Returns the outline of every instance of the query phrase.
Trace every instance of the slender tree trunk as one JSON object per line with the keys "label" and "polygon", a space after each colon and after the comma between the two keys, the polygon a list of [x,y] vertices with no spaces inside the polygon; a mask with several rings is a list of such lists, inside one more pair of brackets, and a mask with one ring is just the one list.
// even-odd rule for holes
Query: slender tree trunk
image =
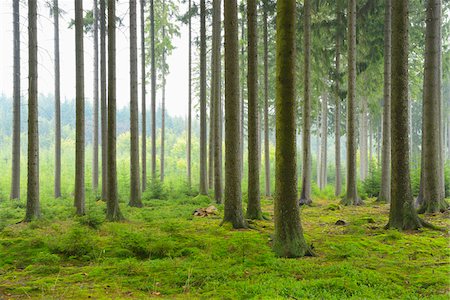
{"label": "slender tree trunk", "polygon": [[151,129],[151,142],[152,154],[151,161],[152,177],[152,181],[156,181],[156,75],[155,52],[155,28],[154,5],[154,0],[150,0],[150,24],[151,46]]}
{"label": "slender tree trunk", "polygon": [[207,132],[206,128],[207,124],[206,119],[206,9],[205,0],[200,0],[200,16],[201,20],[200,25],[200,90],[200,191],[199,191],[201,195],[207,195],[208,191],[207,160]]}
{"label": "slender tree trunk", "polygon": [[317,116],[316,127],[316,145],[317,149],[316,154],[317,154],[316,161],[316,182],[319,187],[321,186],[321,145],[320,141],[321,141],[320,131],[321,125],[320,114],[319,112]]}
{"label": "slender tree trunk", "polygon": [[242,208],[241,177],[241,142],[240,137],[235,133],[240,131],[240,124],[239,120],[240,116],[239,85],[239,73],[238,46],[239,48],[238,33],[237,0],[226,0],[224,4],[225,51],[225,192],[224,196],[225,198],[224,217],[223,222],[230,222],[234,228],[245,228],[247,225],[244,219]]}
{"label": "slender tree trunk", "polygon": [[142,160],[142,192],[146,191],[147,177],[147,155],[146,151],[147,146],[146,144],[147,140],[146,125],[146,75],[145,61],[146,59],[145,52],[145,12],[146,0],[140,0],[140,16],[141,24],[140,22],[141,44],[141,74],[142,78],[141,83],[142,104],[141,102],[142,109],[141,113],[142,117],[141,127],[142,133],[141,150]]}
{"label": "slender tree trunk", "polygon": [[433,213],[446,210],[448,206],[444,199],[444,195],[442,191],[443,178],[442,169],[442,157],[441,116],[441,87],[440,72],[441,50],[440,46],[441,32],[441,0],[428,0],[427,5],[425,57],[423,115],[423,163],[422,161],[423,169],[423,201],[419,211],[421,213],[426,212]]}
{"label": "slender tree trunk", "polygon": [[[341,123],[341,115],[340,111],[341,107],[340,88],[340,62],[341,40],[341,33],[338,27],[336,29],[336,48],[335,61],[336,75],[335,82],[336,80],[335,103],[335,171],[336,175],[335,182],[335,196],[341,195],[342,191],[341,168],[341,142],[340,144],[341,133],[340,129]],[[335,7],[337,8],[336,15],[338,25],[336,26],[341,26],[341,10],[339,4]]]}
{"label": "slender tree trunk", "polygon": [[61,197],[61,112],[60,105],[61,101],[60,98],[60,69],[59,36],[59,9],[58,0],[54,0],[53,3],[54,32],[54,66],[55,92],[55,150],[54,189],[54,197],[57,198]]}
{"label": "slender tree trunk", "polygon": [[373,156],[373,128],[372,121],[373,120],[369,119],[369,124],[368,128],[369,132],[369,139],[368,137],[369,145],[368,147],[369,151],[368,170],[370,173],[371,167]]}
{"label": "slender tree trunk", "polygon": [[322,112],[321,135],[321,153],[320,151],[321,157],[321,182],[320,180],[322,190],[326,187],[327,183],[327,146],[328,124],[328,96],[329,95],[325,94],[322,98]]}
{"label": "slender tree trunk", "polygon": [[[245,164],[244,155],[244,143],[245,137],[244,133],[245,121],[245,88],[244,81],[240,82],[241,86],[240,101],[240,135],[241,143],[240,141],[241,160],[242,164],[241,165],[241,169],[242,177],[244,174],[244,162]],[[245,7],[244,2],[242,2],[241,19],[241,51],[240,55],[242,68],[241,71],[241,78],[245,78],[245,72],[244,68],[245,62],[244,58],[245,54],[244,44],[243,42],[245,38]]]}
{"label": "slender tree trunk", "polygon": [[392,159],[391,198],[389,221],[386,228],[394,228],[400,230],[407,230],[416,229],[422,226],[421,222],[414,208],[411,190],[409,162],[409,139],[407,138],[408,122],[408,1],[392,1],[392,62],[391,75],[392,80],[391,95],[392,99],[391,108]]}
{"label": "slender tree trunk", "polygon": [[28,3],[28,61],[29,78],[28,97],[28,165],[27,188],[27,196],[26,213],[24,221],[28,222],[40,217],[39,188],[39,144],[38,121],[38,88],[37,84],[38,78],[38,70],[37,51],[38,47],[37,40],[37,0],[29,0]]}
{"label": "slender tree trunk", "polygon": [[356,0],[348,0],[348,46],[348,66],[349,70],[348,81],[347,125],[347,188],[346,195],[342,201],[342,204],[347,205],[360,205],[362,202],[358,195],[356,181],[356,143],[355,128],[356,126],[355,121],[356,113],[355,109],[356,101],[356,27]]}
{"label": "slender tree trunk", "polygon": [[[212,50],[214,41],[212,39],[211,44],[211,67],[210,90],[209,113],[209,137],[208,160],[208,187],[213,189],[214,185],[213,181],[214,179],[214,144],[215,140],[214,135],[214,113],[215,107],[214,109],[215,104],[213,100],[214,98],[215,88],[216,88],[214,83],[216,74],[215,70],[214,57],[212,54]],[[211,27],[215,26],[211,22]]]}
{"label": "slender tree trunk", "polygon": [[[165,96],[166,98],[165,91],[166,84],[165,71],[166,58],[165,55],[165,47],[162,54],[162,87],[161,120],[161,147],[160,152],[161,150],[160,165],[160,181],[163,182],[164,180],[164,168],[165,162],[164,157],[165,147]],[[166,22],[166,17],[167,19],[165,8],[165,0],[162,1],[163,9],[163,14],[164,22]],[[162,39],[165,40],[165,23],[162,23]]]}
{"label": "slender tree trunk", "polygon": [[105,0],[100,0],[100,90],[101,112],[101,131],[102,147],[101,151],[102,161],[102,199],[105,200],[108,198],[108,153],[107,155],[108,147],[108,126],[107,103],[107,94],[106,79],[107,75],[106,58],[106,5]]}
{"label": "slender tree trunk", "polygon": [[120,210],[117,186],[116,137],[116,16],[115,12],[116,0],[108,0],[108,189],[107,208],[106,217],[108,221],[118,221],[123,220],[123,216]]}
{"label": "slender tree trunk", "polygon": [[247,0],[248,55],[247,60],[248,65],[247,70],[248,110],[248,195],[247,218],[252,219],[263,219],[260,201],[260,193],[259,176],[260,172],[259,123],[258,81],[258,49],[257,5],[256,0]]}
{"label": "slender tree trunk", "polygon": [[189,16],[188,27],[189,35],[188,58],[188,68],[189,72],[188,77],[188,131],[187,136],[188,134],[187,141],[187,177],[188,187],[190,191],[192,185],[191,172],[191,154],[192,132],[191,134],[192,126],[192,86],[191,88],[192,82],[192,27],[191,4],[191,0],[189,0]]}
{"label": "slender tree trunk", "polygon": [[75,22],[76,40],[75,44],[76,52],[76,151],[75,174],[75,206],[77,215],[85,215],[85,114],[84,107],[85,109],[84,88],[84,67],[83,32],[84,28],[83,21],[83,11],[82,0],[75,0]]}
{"label": "slender tree trunk", "polygon": [[311,138],[311,90],[310,92],[311,84],[311,15],[310,0],[305,0],[304,5],[304,86],[303,120],[303,141],[302,145],[303,149],[302,176],[302,187],[299,205],[308,205],[312,203],[311,194],[311,150],[310,146]]}
{"label": "slender tree trunk", "polygon": [[267,1],[264,1],[263,14],[264,45],[264,136],[265,174],[265,193],[266,197],[271,197],[271,189],[270,166],[270,152],[269,129],[269,99],[268,88],[269,84],[268,77],[268,52],[269,54],[268,45],[268,15],[267,11],[268,9],[267,5]]}
{"label": "slender tree trunk", "polygon": [[98,150],[99,140],[98,142],[99,126],[99,63],[99,59],[98,54],[99,50],[98,41],[98,4],[97,0],[94,0],[94,6],[93,10],[94,18],[93,30],[94,46],[94,78],[93,89],[94,93],[93,100],[93,140],[93,150],[92,173],[92,187],[95,194],[97,194],[98,184]]}
{"label": "slender tree trunk", "polygon": [[385,0],[384,38],[384,97],[383,99],[384,103],[383,107],[382,126],[383,130],[382,135],[382,153],[381,157],[382,163],[380,193],[377,202],[390,203],[390,194],[391,190],[390,186],[391,178],[391,118],[390,114],[391,110],[391,36],[392,8],[392,0]]}
{"label": "slender tree trunk", "polygon": [[216,203],[222,203],[222,137],[221,123],[222,125],[221,112],[222,107],[221,98],[221,0],[213,0],[213,50],[214,63],[214,94],[211,99],[214,103],[214,167],[214,192]]}
{"label": "slender tree trunk", "polygon": [[19,0],[13,0],[13,22],[14,48],[13,84],[13,125],[12,148],[12,181],[10,199],[20,199],[20,107],[21,103],[20,94],[20,19]]}
{"label": "slender tree trunk", "polygon": [[[273,249],[276,255],[282,257],[299,257],[311,254],[304,238],[299,213],[299,208],[297,200],[296,135],[296,118],[295,73],[295,69],[296,11],[296,0],[279,0],[277,4],[277,51],[276,58],[277,62],[276,93],[276,175],[276,190],[274,214],[275,230]],[[309,0],[305,0],[305,8],[310,6]]]}
{"label": "slender tree trunk", "polygon": [[367,174],[367,159],[368,155],[367,146],[367,98],[363,97],[362,99],[361,106],[361,112],[360,117],[361,115],[360,130],[360,178],[363,182],[366,178]]}
{"label": "slender tree trunk", "polygon": [[138,70],[137,55],[138,57],[137,48],[137,23],[136,0],[130,0],[129,4],[130,16],[130,197],[129,206],[142,207],[140,184],[139,151],[139,125],[138,92]]}

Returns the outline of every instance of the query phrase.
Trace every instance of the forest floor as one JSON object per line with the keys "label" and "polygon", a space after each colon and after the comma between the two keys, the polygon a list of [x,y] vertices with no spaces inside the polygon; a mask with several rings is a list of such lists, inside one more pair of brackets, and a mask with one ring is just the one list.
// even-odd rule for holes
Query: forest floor
{"label": "forest floor", "polygon": [[[280,298],[303,299],[450,299],[450,254],[448,233],[426,229],[415,232],[401,233],[383,228],[388,218],[388,206],[368,199],[362,207],[341,207],[336,200],[315,200],[313,206],[302,208],[301,216],[307,242],[313,245],[316,257],[293,259],[277,259],[271,250],[271,235],[274,229],[272,220],[252,222],[252,230],[233,230],[228,226],[219,226],[224,206],[218,206],[218,215],[202,217],[193,216],[194,209],[211,205],[211,200],[204,197],[163,200],[145,200],[143,209],[121,206],[127,221],[116,223],[103,222],[105,205],[102,201],[88,203],[88,215],[80,218],[73,217],[72,199],[42,200],[43,219],[28,224],[18,223],[24,215],[24,202],[0,201],[0,299],[40,298],[45,299],[115,299],[130,298],[197,299],[276,299]],[[433,224],[448,228],[450,221],[448,213],[422,216]],[[263,203],[264,211],[272,219],[273,201],[267,198]],[[339,220],[345,221],[345,226],[334,225]]]}

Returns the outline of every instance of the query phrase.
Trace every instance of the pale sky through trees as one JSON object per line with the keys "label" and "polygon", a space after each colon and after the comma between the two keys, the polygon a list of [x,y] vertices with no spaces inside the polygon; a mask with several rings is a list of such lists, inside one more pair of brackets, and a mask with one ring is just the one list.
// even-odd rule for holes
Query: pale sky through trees
{"label": "pale sky through trees", "polygon": [[[171,56],[166,58],[171,72],[166,77],[166,110],[170,115],[187,116],[188,83],[188,34],[187,25],[180,25],[180,37],[174,37],[172,41],[176,48]],[[75,35],[74,28],[68,29],[69,21],[74,18],[74,0],[59,0],[59,6],[64,12],[60,18],[61,93],[61,101],[75,99]],[[38,58],[39,62],[38,71],[38,86],[39,94],[53,94],[54,89],[53,20],[50,16],[50,10],[46,4],[47,0],[38,0]],[[129,30],[128,1],[122,0],[116,4],[117,14],[122,20],[123,26],[117,30],[117,102],[118,108],[129,105],[130,88],[129,83]],[[0,0],[0,60],[1,70],[0,93],[12,98],[13,86],[13,26],[12,1]],[[27,6],[21,1],[20,9],[21,53],[21,92],[23,104],[27,102],[28,80],[28,51],[27,22]],[[93,93],[93,44],[92,35],[89,33],[84,35],[85,71],[85,96],[87,102],[91,102]],[[92,9],[92,0],[84,0],[82,5],[85,11]],[[193,22],[194,37],[198,29],[198,22],[194,17]],[[138,64],[140,64],[140,37],[138,33]],[[178,4],[180,13],[185,13],[186,5]],[[150,102],[150,84],[147,82],[147,98]],[[157,105],[159,106],[161,98],[158,90],[157,99]],[[193,98],[194,103],[198,101],[194,93]],[[141,83],[141,75],[139,70],[139,86]],[[148,11],[145,15],[148,19]],[[147,65],[147,71],[151,70]],[[139,88],[139,100],[141,96]]]}

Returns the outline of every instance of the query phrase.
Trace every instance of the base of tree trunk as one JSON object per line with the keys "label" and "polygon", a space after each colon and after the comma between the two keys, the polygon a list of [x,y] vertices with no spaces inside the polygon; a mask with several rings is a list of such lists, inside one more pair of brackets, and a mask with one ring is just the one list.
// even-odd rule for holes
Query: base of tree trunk
{"label": "base of tree trunk", "polygon": [[431,203],[427,201],[423,201],[423,202],[418,209],[418,213],[420,214],[429,213],[433,213],[444,212],[450,208],[450,206],[445,199],[441,199],[443,200],[435,202],[434,201]]}
{"label": "base of tree trunk", "polygon": [[253,210],[247,210],[246,214],[246,218],[252,220],[267,220],[263,215],[261,210],[257,210],[251,211]]}
{"label": "base of tree trunk", "polygon": [[111,213],[107,213],[106,220],[112,222],[116,222],[126,220],[120,211],[115,211]]}
{"label": "base of tree trunk", "polygon": [[128,205],[131,207],[141,208],[143,207],[143,203],[140,201],[135,201],[131,202],[131,200]]}
{"label": "base of tree trunk", "polygon": [[390,203],[390,202],[385,196],[379,195],[375,202],[378,203]]}
{"label": "base of tree trunk", "polygon": [[240,218],[235,217],[233,218],[224,218],[222,222],[221,221],[220,226],[222,226],[227,223],[231,223],[232,227],[235,229],[244,229],[248,228],[248,225],[246,221],[245,220]]}
{"label": "base of tree trunk", "polygon": [[405,203],[404,207],[403,216],[399,215],[392,217],[391,215],[388,223],[385,227],[385,229],[396,229],[400,231],[412,231],[417,230],[421,228],[427,228],[440,231],[445,230],[438,227],[420,218],[419,217],[412,204]]}
{"label": "base of tree trunk", "polygon": [[308,206],[312,204],[312,199],[310,198],[300,198],[299,200],[299,204],[300,206],[304,205],[308,205]]}
{"label": "base of tree trunk", "polygon": [[360,197],[356,196],[355,197],[351,197],[345,196],[340,202],[340,204],[347,206],[352,205],[358,206],[363,205],[363,202]]}
{"label": "base of tree trunk", "polygon": [[295,258],[308,256],[309,257],[315,256],[315,255],[311,248],[306,243],[303,237],[295,237],[282,239],[277,240],[277,238],[274,239],[273,248],[273,252],[274,250],[276,256],[280,257],[289,258]]}

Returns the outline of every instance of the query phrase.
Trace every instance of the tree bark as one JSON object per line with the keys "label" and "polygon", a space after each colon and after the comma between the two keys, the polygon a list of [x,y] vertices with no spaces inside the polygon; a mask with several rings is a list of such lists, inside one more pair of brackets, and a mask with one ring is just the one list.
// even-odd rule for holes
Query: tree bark
{"label": "tree bark", "polygon": [[191,134],[192,128],[192,86],[191,88],[192,80],[192,27],[191,4],[191,0],[189,0],[189,16],[188,27],[189,35],[188,58],[188,68],[189,72],[188,77],[188,116],[187,151],[187,177],[188,187],[190,191],[192,185],[191,168],[191,154],[192,132]]}
{"label": "tree bark", "polygon": [[248,65],[247,70],[248,110],[248,202],[246,216],[250,219],[263,219],[260,200],[260,187],[259,183],[260,167],[259,118],[258,81],[258,50],[257,5],[256,0],[247,0],[247,25],[248,47],[247,61]]}
{"label": "tree bark", "polygon": [[221,99],[221,0],[213,0],[213,39],[212,55],[214,58],[214,93],[211,100],[214,104],[214,167],[214,192],[216,203],[222,203],[222,134],[221,126],[222,124],[221,113],[222,106]]}
{"label": "tree bark", "polygon": [[84,25],[82,0],[75,0],[75,30],[76,39],[75,43],[76,53],[76,146],[75,179],[75,199],[76,215],[85,215],[85,114],[84,107],[85,109],[84,88],[84,56],[83,35]]}
{"label": "tree bark", "polygon": [[[277,62],[276,79],[276,158],[276,190],[274,214],[275,230],[273,249],[276,255],[282,257],[299,257],[311,254],[304,238],[299,213],[299,208],[297,200],[296,137],[296,118],[295,113],[296,109],[295,84],[295,64],[296,0],[279,0],[277,4],[277,37],[276,41],[277,47],[276,58]],[[305,7],[310,5],[309,0],[305,0]]]}
{"label": "tree bark", "polygon": [[138,106],[138,76],[137,71],[138,67],[137,60],[137,23],[136,0],[130,0],[129,4],[130,14],[130,197],[129,206],[142,207],[140,184],[139,152],[139,122],[138,118],[139,113]]}
{"label": "tree bark", "polygon": [[200,16],[201,20],[200,25],[200,186],[199,191],[201,195],[207,195],[208,191],[207,160],[207,137],[206,106],[206,9],[205,0],[200,0]]}
{"label": "tree bark", "polygon": [[367,150],[367,99],[364,95],[364,97],[362,97],[361,107],[361,111],[360,116],[361,116],[360,127],[360,178],[363,182],[366,179],[368,171],[367,164],[368,151]]}
{"label": "tree bark", "polygon": [[236,134],[240,129],[240,124],[239,77],[239,73],[238,46],[239,48],[238,35],[237,0],[228,0],[224,2],[225,53],[225,195],[224,217],[223,222],[230,222],[234,228],[243,228],[248,227],[243,216],[242,205],[241,182],[241,163],[241,143],[240,136]]}
{"label": "tree bark", "polygon": [[20,199],[20,121],[21,123],[20,108],[21,103],[20,94],[20,7],[19,0],[13,0],[13,34],[14,38],[13,79],[13,122],[12,151],[12,175],[11,177],[12,181],[10,199]]}
{"label": "tree bark", "polygon": [[155,28],[154,5],[154,0],[150,0],[150,24],[151,46],[151,145],[152,155],[151,159],[152,179],[153,183],[156,179],[156,75],[155,52]]}
{"label": "tree bark", "polygon": [[[161,114],[161,147],[160,152],[161,150],[160,165],[160,181],[163,182],[164,180],[164,171],[165,159],[164,161],[165,145],[165,96],[166,98],[165,91],[166,84],[165,73],[165,66],[166,62],[165,51],[164,47],[162,55],[162,91]],[[165,0],[162,1],[163,11],[163,22],[167,22],[166,21],[166,17],[167,19],[165,8]],[[162,26],[162,39],[164,42],[165,36],[165,23],[163,23]]]}
{"label": "tree bark", "polygon": [[419,212],[424,212],[433,213],[446,210],[449,206],[445,201],[442,189],[443,180],[442,161],[441,116],[441,85],[440,72],[441,50],[440,46],[441,32],[441,0],[428,0],[426,12],[427,16],[426,20],[424,80],[423,107],[423,164],[423,200]]}
{"label": "tree bark", "polygon": [[108,198],[108,153],[107,155],[108,147],[108,126],[107,103],[107,95],[106,78],[107,76],[106,55],[106,5],[105,0],[100,0],[100,91],[101,113],[101,131],[102,147],[101,151],[102,161],[102,199],[105,200]]}
{"label": "tree bark", "polygon": [[[245,159],[244,161],[244,143],[245,137],[244,133],[245,121],[245,86],[244,81],[241,82],[240,105],[240,137],[241,141],[240,145],[241,149],[240,148],[241,154],[241,171],[243,177]],[[245,6],[244,2],[240,2],[241,8],[241,51],[240,55],[242,68],[241,71],[241,78],[245,78],[245,72],[244,68],[245,62],[244,58],[245,54],[244,44],[243,42],[245,38]]]}
{"label": "tree bark", "polygon": [[268,88],[269,84],[268,75],[269,70],[268,61],[268,52],[269,54],[268,45],[268,12],[267,1],[263,1],[263,19],[264,41],[264,136],[265,174],[265,193],[266,197],[271,197],[271,189],[270,166],[270,152],[269,129],[269,99]]}
{"label": "tree bark", "polygon": [[409,161],[409,140],[407,136],[408,128],[408,1],[392,1],[392,60],[391,77],[392,81],[391,92],[392,101],[391,106],[391,120],[392,158],[391,197],[389,220],[386,228],[392,228],[400,230],[412,230],[423,226],[414,208],[412,195],[411,191]]}
{"label": "tree bark", "polygon": [[391,202],[390,201],[391,164],[391,124],[390,122],[391,104],[391,42],[392,2],[392,0],[385,0],[384,34],[384,95],[383,99],[384,103],[382,120],[383,124],[382,143],[382,153],[381,158],[382,162],[380,194],[377,200],[378,202],[387,203]]}
{"label": "tree bark", "polygon": [[348,0],[348,10],[349,14],[348,21],[348,66],[349,70],[348,81],[348,92],[347,115],[347,187],[346,196],[342,199],[341,203],[345,205],[360,205],[362,202],[358,195],[356,181],[356,149],[355,122],[356,114],[355,110],[356,92],[356,0]]}
{"label": "tree bark", "polygon": [[322,98],[322,112],[321,135],[321,152],[320,150],[321,157],[320,162],[321,160],[321,179],[320,181],[322,190],[326,187],[327,183],[327,146],[328,124],[328,94],[327,96],[326,92]]}
{"label": "tree bark", "polygon": [[93,35],[94,41],[93,45],[94,51],[94,62],[93,64],[94,68],[93,99],[93,150],[92,173],[92,187],[95,195],[97,194],[98,182],[98,147],[99,143],[98,139],[99,129],[99,89],[99,74],[98,70],[99,66],[98,50],[99,52],[98,43],[98,4],[97,0],[94,0],[93,15],[94,13]]}
{"label": "tree bark", "polygon": [[146,1],[142,0],[140,2],[140,22],[141,44],[141,90],[142,98],[141,103],[142,109],[141,113],[142,117],[141,128],[142,132],[141,147],[141,153],[142,157],[141,161],[142,165],[142,192],[146,191],[147,179],[147,155],[146,151],[147,145],[146,146],[147,139],[146,126],[146,118],[147,114],[146,109],[146,77],[145,58],[146,60],[145,51],[145,11]]}
{"label": "tree bark", "polygon": [[[214,135],[214,121],[215,123],[214,116],[215,105],[214,98],[215,88],[216,88],[214,83],[216,74],[215,71],[214,57],[212,53],[213,49],[213,42],[214,44],[213,38],[215,37],[211,37],[211,66],[210,89],[209,113],[209,137],[208,160],[208,187],[213,189],[214,185],[214,144],[215,140]],[[215,26],[211,22],[211,27]]]}
{"label": "tree bark", "polygon": [[59,28],[59,9],[58,0],[54,0],[53,3],[54,32],[54,59],[55,99],[55,163],[54,172],[55,176],[54,181],[54,197],[57,198],[61,197],[61,115],[60,102],[61,104],[60,95],[60,71]]}
{"label": "tree bark", "polygon": [[117,186],[116,137],[116,17],[115,12],[116,0],[108,0],[108,84],[108,163],[108,187],[107,210],[106,217],[108,221],[118,221],[123,220],[123,216],[120,210]]}
{"label": "tree bark", "polygon": [[37,40],[37,0],[29,0],[28,3],[28,64],[29,78],[28,93],[28,163],[27,190],[27,196],[26,213],[24,221],[28,222],[40,217],[39,188],[39,144],[38,121],[38,88],[37,84],[38,78],[38,70],[37,51],[38,47]]}
{"label": "tree bark", "polygon": [[[335,100],[335,171],[336,175],[335,180],[335,196],[341,195],[342,191],[341,168],[341,142],[340,144],[341,133],[340,129],[341,123],[340,116],[341,118],[340,108],[341,110],[340,85],[340,62],[341,40],[341,33],[338,27],[336,29],[336,50],[335,59],[336,77],[335,79],[336,83]],[[337,26],[341,26],[341,10],[338,1],[337,3],[336,10]]]}
{"label": "tree bark", "polygon": [[310,145],[311,139],[311,77],[311,16],[310,0],[306,0],[304,3],[304,85],[303,121],[303,141],[302,146],[303,150],[302,163],[302,187],[300,199],[299,201],[300,205],[309,205],[312,203],[311,194],[311,160],[312,162],[311,153],[311,149]]}

